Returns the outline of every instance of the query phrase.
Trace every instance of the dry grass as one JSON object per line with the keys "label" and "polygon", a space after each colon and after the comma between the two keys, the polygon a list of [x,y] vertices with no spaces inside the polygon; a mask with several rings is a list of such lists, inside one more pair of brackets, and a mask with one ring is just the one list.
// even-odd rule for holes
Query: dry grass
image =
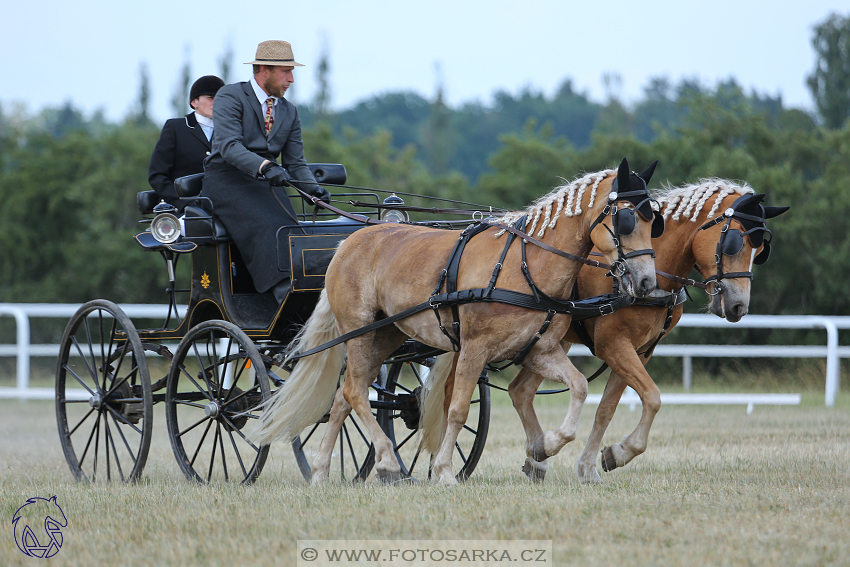
{"label": "dry grass", "polygon": [[[824,409],[822,392],[812,391],[800,407],[759,407],[748,417],[743,407],[664,407],[657,418],[648,452],[626,467],[605,475],[602,486],[583,486],[575,479],[574,466],[588,431],[594,406],[586,407],[577,441],[553,459],[545,485],[531,485],[522,474],[522,436],[517,417],[502,393],[495,393],[490,435],[480,466],[467,484],[449,489],[430,485],[387,487],[370,482],[360,487],[336,484],[318,490],[303,484],[285,447],[276,446],[259,481],[253,487],[192,485],[182,478],[164,432],[164,416],[158,411],[153,445],[143,481],[136,485],[79,485],[72,480],[58,442],[52,403],[0,401],[0,491],[5,529],[0,537],[0,565],[32,564],[15,546],[9,519],[27,497],[56,495],[69,520],[63,549],[50,561],[55,565],[294,565],[297,539],[552,539],[558,565],[850,565],[850,394],[841,394],[836,408]],[[545,427],[554,427],[563,416],[564,395],[541,398],[538,404]],[[617,441],[634,427],[639,414],[621,407],[606,437],[606,443]]]}

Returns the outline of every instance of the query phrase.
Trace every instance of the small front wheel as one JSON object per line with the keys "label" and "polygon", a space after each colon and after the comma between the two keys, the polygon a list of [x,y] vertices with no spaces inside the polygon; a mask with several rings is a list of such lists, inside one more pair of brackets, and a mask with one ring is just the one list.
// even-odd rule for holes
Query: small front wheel
{"label": "small front wheel", "polygon": [[95,482],[99,480],[131,482],[140,478],[146,462],[151,441],[153,405],[149,372],[143,346],[132,322],[116,304],[105,300],[94,300],[83,305],[69,321],[61,342],[55,382],[56,410],[60,441],[71,471],[78,481]]}
{"label": "small front wheel", "polygon": [[252,341],[236,326],[226,321],[211,320],[191,328],[177,348],[169,372],[166,391],[166,416],[168,433],[180,468],[190,480],[206,483],[222,480],[250,484],[259,476],[268,455],[269,445],[255,445],[243,432],[251,421],[259,418],[263,403],[270,398],[269,377],[261,356]]}

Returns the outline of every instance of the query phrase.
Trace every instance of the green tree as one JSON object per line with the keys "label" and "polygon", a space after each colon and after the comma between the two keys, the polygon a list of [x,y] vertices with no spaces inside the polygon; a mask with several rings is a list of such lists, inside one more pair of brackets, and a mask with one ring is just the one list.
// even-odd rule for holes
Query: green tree
{"label": "green tree", "polygon": [[329,49],[327,39],[323,37],[322,49],[320,55],[319,62],[316,69],[316,77],[318,86],[313,107],[316,114],[316,118],[320,121],[327,121],[330,113],[331,91],[329,76],[330,72],[329,53]]}
{"label": "green tree", "polygon": [[190,48],[188,44],[185,47],[184,58],[184,62],[180,70],[176,87],[173,92],[171,102],[174,113],[174,116],[181,116],[186,114],[189,101],[190,88],[192,81],[192,76],[190,60]]}
{"label": "green tree", "polygon": [[840,128],[850,116],[850,17],[843,17],[837,14],[832,14],[823,22],[814,28],[812,42],[817,58],[815,69],[807,79],[807,83],[812,93],[818,111],[825,125],[831,128]]}

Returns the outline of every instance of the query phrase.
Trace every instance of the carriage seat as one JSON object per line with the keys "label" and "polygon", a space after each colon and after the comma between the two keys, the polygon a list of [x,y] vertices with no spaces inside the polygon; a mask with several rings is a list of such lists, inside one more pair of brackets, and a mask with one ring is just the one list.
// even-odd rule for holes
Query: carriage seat
{"label": "carriage seat", "polygon": [[184,208],[184,235],[185,239],[199,244],[208,244],[233,241],[221,220],[201,206],[195,205],[190,205]]}
{"label": "carriage seat", "polygon": [[137,205],[140,213],[144,215],[153,214],[153,209],[161,200],[160,198],[154,190],[145,190],[137,193]]}

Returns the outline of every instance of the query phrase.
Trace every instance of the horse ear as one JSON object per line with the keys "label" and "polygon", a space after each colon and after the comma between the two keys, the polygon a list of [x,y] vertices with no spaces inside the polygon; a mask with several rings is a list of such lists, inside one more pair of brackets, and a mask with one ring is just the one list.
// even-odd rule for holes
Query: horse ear
{"label": "horse ear", "polygon": [[627,191],[629,187],[630,183],[630,170],[628,164],[627,159],[624,157],[620,164],[618,169],[617,182],[619,191]]}
{"label": "horse ear", "polygon": [[765,219],[773,218],[782,214],[789,210],[791,208],[788,206],[775,207],[771,206],[764,206]]}
{"label": "horse ear", "polygon": [[656,160],[646,168],[646,170],[639,175],[644,181],[648,185],[658,163],[658,160]]}

